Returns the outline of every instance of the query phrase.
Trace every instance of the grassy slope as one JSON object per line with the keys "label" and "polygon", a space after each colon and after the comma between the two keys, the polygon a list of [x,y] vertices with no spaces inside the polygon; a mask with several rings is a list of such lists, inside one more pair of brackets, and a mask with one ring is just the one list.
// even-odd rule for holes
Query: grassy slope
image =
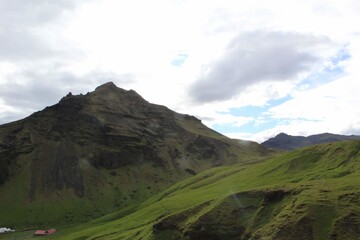
{"label": "grassy slope", "polygon": [[[85,224],[61,228],[55,237],[62,239],[196,239],[358,239],[360,232],[360,140],[343,142],[314,146],[280,155],[264,162],[214,168],[178,183],[138,205],[129,207]],[[8,237],[21,235],[30,236],[30,232],[5,235]]]}
{"label": "grassy slope", "polygon": [[[89,181],[89,185],[94,189],[88,189],[88,195],[85,199],[76,197],[71,189],[65,189],[52,194],[37,197],[37,201],[29,201],[28,197],[30,177],[29,173],[30,163],[24,160],[21,164],[20,173],[5,184],[0,190],[0,225],[13,226],[23,228],[35,226],[41,227],[45,225],[59,224],[81,222],[87,219],[100,217],[105,212],[113,206],[114,209],[130,205],[154,195],[153,193],[170,186],[174,182],[164,183],[156,183],[157,179],[166,177],[162,171],[149,165],[151,164],[136,167],[132,166],[121,169],[96,171],[90,168],[91,176],[96,176],[99,181],[95,182],[90,178],[85,178],[85,181]],[[174,177],[172,181],[180,180]],[[152,179],[153,175],[157,177]],[[111,175],[116,172],[116,175]]]}
{"label": "grassy slope", "polygon": [[287,239],[291,237],[295,239],[356,239],[360,233],[360,207],[359,203],[360,191],[360,141],[350,141],[314,146],[287,153],[258,164],[243,164],[232,166],[215,168],[174,185],[165,191],[155,196],[138,206],[115,213],[85,224],[63,230],[58,234],[58,238],[69,239],[173,239],[231,239],[237,236],[243,236],[243,239]]}

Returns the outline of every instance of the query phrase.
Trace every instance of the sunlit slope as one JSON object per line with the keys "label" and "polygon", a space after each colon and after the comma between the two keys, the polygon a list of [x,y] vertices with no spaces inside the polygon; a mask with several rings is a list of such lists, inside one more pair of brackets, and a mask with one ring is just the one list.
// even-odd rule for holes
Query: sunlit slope
{"label": "sunlit slope", "polygon": [[217,239],[360,239],[360,141],[346,141],[342,142],[314,146],[290,152],[263,162],[215,168],[181,182],[134,208],[111,214],[95,221],[69,229],[64,229],[57,237],[67,239]]}

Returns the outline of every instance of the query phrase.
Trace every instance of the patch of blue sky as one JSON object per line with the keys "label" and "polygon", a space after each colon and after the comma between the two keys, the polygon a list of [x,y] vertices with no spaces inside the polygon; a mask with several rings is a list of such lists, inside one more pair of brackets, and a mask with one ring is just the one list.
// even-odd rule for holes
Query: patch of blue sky
{"label": "patch of blue sky", "polygon": [[272,119],[268,119],[263,121],[261,119],[259,122],[256,120],[247,123],[241,126],[237,126],[233,124],[229,123],[230,124],[215,124],[213,127],[215,130],[224,134],[229,133],[238,133],[242,132],[251,133],[255,133],[263,131],[272,128],[276,127],[280,122],[281,124],[281,120]]}
{"label": "patch of blue sky", "polygon": [[262,106],[247,106],[238,108],[234,108],[230,109],[229,113],[234,116],[238,116],[255,117],[255,118],[258,117],[263,116],[267,111],[269,109],[276,106],[280,105],[285,102],[291,99],[290,95],[288,95],[282,98],[276,99],[275,99],[268,101],[266,105]]}
{"label": "patch of blue sky", "polygon": [[281,120],[265,117],[266,114],[270,108],[280,105],[285,102],[291,99],[289,95],[282,98],[271,100],[264,106],[249,106],[237,108],[232,108],[228,113],[234,116],[253,117],[255,120],[249,122],[241,126],[237,126],[236,123],[216,124],[212,127],[217,131],[225,134],[228,133],[234,133],[239,132],[254,133],[266,130],[267,129],[272,128],[276,126],[281,123]]}
{"label": "patch of blue sky", "polygon": [[351,57],[351,56],[345,45],[344,47],[339,50],[335,57],[331,58],[331,61],[334,66],[337,65],[342,62],[350,59]]}
{"label": "patch of blue sky", "polygon": [[266,106],[267,108],[268,109],[272,107],[280,105],[290,100],[291,100],[291,96],[289,95],[286,96],[282,98],[276,99],[274,99],[269,101]]}
{"label": "patch of blue sky", "polygon": [[248,133],[253,134],[273,128],[280,125],[287,125],[294,121],[298,121],[303,122],[303,121],[312,122],[318,122],[321,120],[311,119],[298,118],[296,119],[285,119],[265,118],[261,118],[261,117],[256,119],[241,126],[237,126],[233,124],[229,123],[230,124],[216,124],[213,126],[214,130],[215,130],[224,134],[231,133]]}
{"label": "patch of blue sky", "polygon": [[312,74],[302,81],[302,84],[306,84],[310,87],[314,87],[325,83],[330,82],[344,75],[344,67],[341,63],[351,58],[351,56],[345,46],[344,48],[340,49],[336,55],[336,56],[330,59],[331,63],[328,67],[326,67],[323,71]]}
{"label": "patch of blue sky", "polygon": [[343,67],[339,66],[337,66],[331,69],[325,69],[325,70],[321,72],[315,73],[309,76],[300,83],[302,84],[307,84],[310,88],[318,86],[332,81],[340,77],[344,74],[344,70]]}
{"label": "patch of blue sky", "polygon": [[178,67],[182,66],[188,57],[188,55],[186,54],[178,54],[171,62],[172,65]]}

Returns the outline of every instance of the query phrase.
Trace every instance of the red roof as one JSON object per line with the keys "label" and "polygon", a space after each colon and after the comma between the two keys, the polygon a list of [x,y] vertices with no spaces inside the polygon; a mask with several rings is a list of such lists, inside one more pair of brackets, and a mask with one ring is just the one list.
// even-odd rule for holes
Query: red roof
{"label": "red roof", "polygon": [[46,231],[44,230],[39,230],[35,231],[34,235],[46,235]]}
{"label": "red roof", "polygon": [[34,235],[42,236],[43,235],[47,235],[54,234],[56,231],[56,229],[52,228],[53,229],[45,230],[39,230],[35,231]]}
{"label": "red roof", "polygon": [[56,231],[57,230],[53,228],[46,231],[48,234],[54,234]]}

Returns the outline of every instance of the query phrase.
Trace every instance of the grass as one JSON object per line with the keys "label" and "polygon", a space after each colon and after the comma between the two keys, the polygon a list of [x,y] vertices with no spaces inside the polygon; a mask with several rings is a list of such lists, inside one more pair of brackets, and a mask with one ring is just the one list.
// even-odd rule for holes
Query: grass
{"label": "grass", "polygon": [[[358,239],[360,232],[360,141],[347,141],[314,146],[282,154],[265,161],[250,164],[244,163],[231,166],[216,167],[175,184],[144,202],[138,203],[89,222],[72,226],[58,227],[60,231],[55,235],[56,239],[129,239],[133,240],[192,239],[320,239]],[[6,236],[14,236],[25,233],[10,233]],[[351,219],[352,225],[347,224]]]}
{"label": "grass", "polygon": [[[335,227],[336,222],[340,222],[351,213],[360,214],[359,200],[350,197],[346,197],[360,192],[360,164],[360,141],[345,142],[314,146],[284,154],[257,164],[242,164],[231,166],[215,168],[176,184],[168,189],[137,206],[72,228],[65,229],[58,235],[59,239],[169,239],[194,239],[202,237],[216,236],[220,239],[231,239],[232,234],[249,238],[259,236],[263,239],[287,239],[283,236],[293,237],[310,235],[315,239],[328,239],[332,236],[340,236],[341,231]],[[347,239],[356,239],[354,235],[350,235]]]}

